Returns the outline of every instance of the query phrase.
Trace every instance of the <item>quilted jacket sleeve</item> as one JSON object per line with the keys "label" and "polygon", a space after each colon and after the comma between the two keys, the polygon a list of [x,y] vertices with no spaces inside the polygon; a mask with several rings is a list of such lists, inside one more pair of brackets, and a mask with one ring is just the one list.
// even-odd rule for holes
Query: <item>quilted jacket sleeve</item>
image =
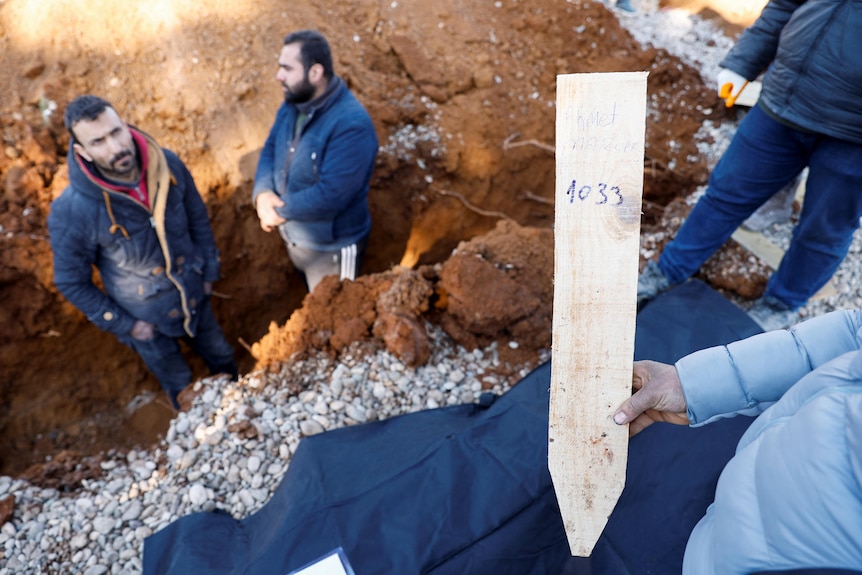
{"label": "quilted jacket sleeve", "polygon": [[782,30],[798,7],[803,4],[806,0],[772,0],[766,5],[757,21],[750,27],[745,30],[733,48],[724,60],[720,63],[721,67],[732,70],[749,80],[753,80],[768,67],[775,57],[777,50]]}
{"label": "quilted jacket sleeve", "polygon": [[696,352],[679,360],[676,364],[686,399],[688,416],[693,426],[705,424],[720,418],[740,414],[754,415],[761,412],[777,400],[802,377],[819,366],[845,353],[859,349],[861,343],[859,331],[862,326],[862,310],[833,312],[802,323],[789,330],[779,330],[757,335],[725,346],[719,346]]}

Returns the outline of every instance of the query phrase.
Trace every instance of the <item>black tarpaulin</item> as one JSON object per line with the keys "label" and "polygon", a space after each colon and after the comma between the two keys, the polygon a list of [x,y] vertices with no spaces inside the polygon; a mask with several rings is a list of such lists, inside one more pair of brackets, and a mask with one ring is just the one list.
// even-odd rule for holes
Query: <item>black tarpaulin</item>
{"label": "black tarpaulin", "polygon": [[[697,429],[656,423],[631,441],[626,487],[591,558],[571,558],[547,467],[547,437],[550,366],[545,363],[488,406],[463,405],[420,412],[368,424],[339,429],[303,439],[283,479],[270,501],[257,513],[241,521],[219,512],[197,513],[175,521],[144,541],[143,575],[285,575],[340,547],[357,575],[387,574],[636,575],[679,573],[687,536],[712,500],[716,479],[750,420],[738,417]],[[760,331],[746,314],[705,285],[694,280],[654,300],[638,316],[635,357],[670,362],[696,349],[735,340]]]}

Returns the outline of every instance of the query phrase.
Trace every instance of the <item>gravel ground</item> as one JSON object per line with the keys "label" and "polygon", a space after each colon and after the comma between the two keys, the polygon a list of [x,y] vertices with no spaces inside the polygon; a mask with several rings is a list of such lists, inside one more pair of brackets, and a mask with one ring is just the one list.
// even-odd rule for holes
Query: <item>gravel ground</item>
{"label": "gravel ground", "polygon": [[496,345],[471,352],[453,346],[446,333],[428,324],[435,351],[427,365],[414,370],[384,351],[371,356],[346,354],[336,361],[324,355],[284,365],[280,373],[254,372],[235,383],[223,378],[207,378],[193,384],[197,393],[190,411],[178,413],[161,444],[153,451],[133,450],[123,457],[109,458],[101,463],[102,477],[83,481],[82,487],[71,494],[36,487],[24,481],[0,476],[0,501],[12,493],[16,501],[14,518],[0,529],[0,574],[25,573],[102,575],[106,573],[130,575],[141,573],[143,539],[188,513],[219,509],[240,520],[261,509],[278,486],[302,437],[328,430],[442,406],[476,402],[482,392],[504,393],[534,366],[524,366],[505,380],[495,374],[500,366]]}

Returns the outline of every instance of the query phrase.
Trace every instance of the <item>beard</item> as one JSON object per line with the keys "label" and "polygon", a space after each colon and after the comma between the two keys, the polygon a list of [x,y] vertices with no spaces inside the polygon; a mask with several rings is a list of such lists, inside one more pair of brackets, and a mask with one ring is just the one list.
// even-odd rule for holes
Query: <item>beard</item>
{"label": "beard", "polygon": [[111,179],[125,180],[135,175],[137,168],[137,159],[135,153],[130,150],[123,150],[110,159],[107,163],[96,162],[96,166],[103,175]]}
{"label": "beard", "polygon": [[309,82],[307,73],[300,84],[292,88],[285,84],[283,84],[284,97],[286,103],[291,104],[301,104],[310,101],[314,95],[315,91],[315,87]]}

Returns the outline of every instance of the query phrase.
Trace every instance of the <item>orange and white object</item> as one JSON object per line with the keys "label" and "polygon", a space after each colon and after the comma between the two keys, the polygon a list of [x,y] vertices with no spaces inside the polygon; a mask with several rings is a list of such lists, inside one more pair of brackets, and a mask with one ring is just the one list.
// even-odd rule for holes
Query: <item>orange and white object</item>
{"label": "orange and white object", "polygon": [[741,106],[745,106],[750,107],[754,105],[759,97],[761,86],[760,82],[754,81],[749,81],[731,70],[725,69],[721,69],[717,78],[718,94],[725,102],[726,107]]}

